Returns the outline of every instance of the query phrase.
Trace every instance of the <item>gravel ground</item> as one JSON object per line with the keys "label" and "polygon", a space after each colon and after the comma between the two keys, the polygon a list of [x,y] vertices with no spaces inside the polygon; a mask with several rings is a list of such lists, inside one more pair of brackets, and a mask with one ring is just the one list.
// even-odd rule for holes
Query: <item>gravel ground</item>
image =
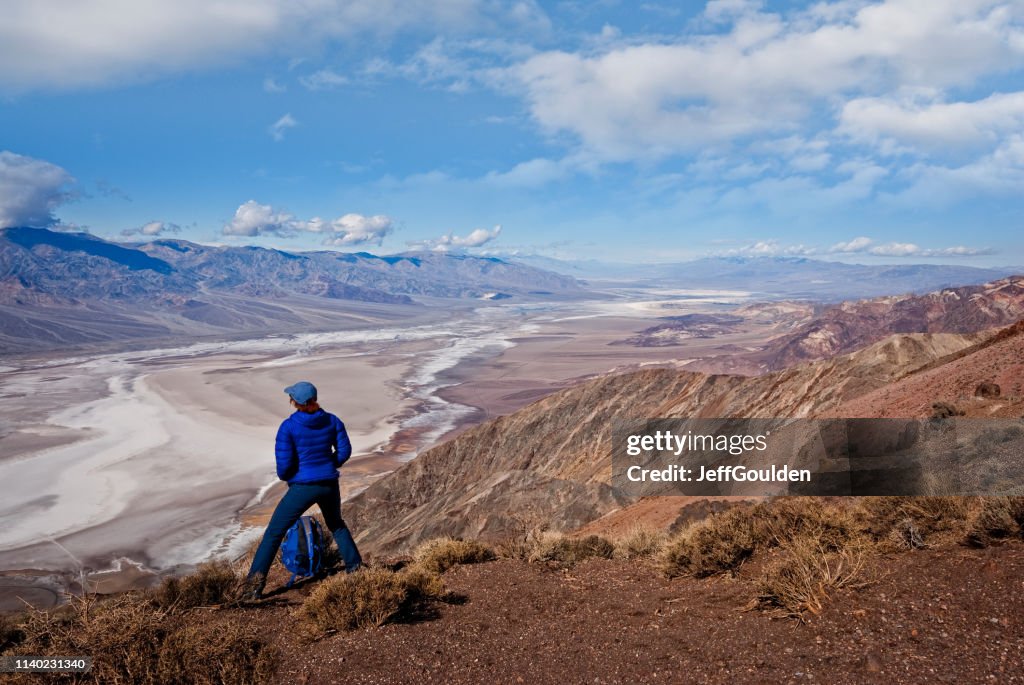
{"label": "gravel ground", "polygon": [[276,679],[283,683],[723,683],[1024,683],[1024,544],[1015,542],[984,550],[954,548],[901,553],[875,559],[867,573],[875,580],[865,588],[837,591],[820,615],[808,615],[804,622],[744,610],[752,598],[755,568],[743,568],[736,578],[667,580],[651,567],[639,562],[589,560],[567,570],[506,560],[455,568],[444,574],[447,587],[465,598],[464,603],[440,605],[435,613],[413,622],[333,635],[312,643],[301,640],[293,613],[310,586],[296,588],[238,613],[238,619],[266,625],[282,654]]}

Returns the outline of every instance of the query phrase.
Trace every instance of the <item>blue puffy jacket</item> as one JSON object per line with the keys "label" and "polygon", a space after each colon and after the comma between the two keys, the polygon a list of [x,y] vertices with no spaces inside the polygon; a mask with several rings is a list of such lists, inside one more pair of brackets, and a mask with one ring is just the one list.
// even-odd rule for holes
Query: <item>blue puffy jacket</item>
{"label": "blue puffy jacket", "polygon": [[319,481],[338,477],[337,469],[351,456],[352,448],[344,424],[334,415],[320,409],[312,413],[296,411],[283,421],[276,435],[275,451],[278,477],[290,484]]}

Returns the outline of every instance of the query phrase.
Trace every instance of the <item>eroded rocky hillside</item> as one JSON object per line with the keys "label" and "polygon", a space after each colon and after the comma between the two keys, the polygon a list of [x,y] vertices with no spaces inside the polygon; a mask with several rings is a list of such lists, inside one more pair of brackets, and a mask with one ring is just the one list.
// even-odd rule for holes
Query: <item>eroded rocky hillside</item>
{"label": "eroded rocky hillside", "polygon": [[1011,394],[1020,386],[1006,380],[1020,364],[1019,357],[1005,353],[1015,345],[1024,350],[1024,337],[1019,326],[1003,333],[897,335],[850,354],[757,377],[705,374],[667,369],[657,369],[597,378],[549,396],[510,415],[484,423],[427,452],[375,484],[346,504],[346,512],[364,545],[378,551],[398,551],[440,534],[497,540],[544,523],[555,529],[572,530],[632,502],[609,485],[611,421],[617,417],[756,417],[811,416],[856,410],[855,399],[868,397],[877,412],[883,401],[902,407],[885,389],[905,387],[920,405],[908,414],[917,415],[943,396],[939,388],[916,389],[915,371],[922,368],[922,377],[945,377],[955,369],[965,381],[945,387],[954,403],[970,384],[992,379],[1002,380]]}
{"label": "eroded rocky hillside", "polygon": [[807,361],[827,358],[857,349],[893,334],[914,333],[971,333],[1016,322],[1024,315],[1024,276],[1014,276],[985,284],[950,288],[922,295],[906,295],[847,302],[827,308],[812,320],[796,330],[773,341],[754,357],[765,370],[776,370]]}

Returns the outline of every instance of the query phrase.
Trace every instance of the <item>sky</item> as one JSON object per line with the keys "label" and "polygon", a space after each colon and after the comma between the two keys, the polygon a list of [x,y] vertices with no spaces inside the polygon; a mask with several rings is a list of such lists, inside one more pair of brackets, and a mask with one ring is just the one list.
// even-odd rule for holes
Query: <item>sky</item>
{"label": "sky", "polygon": [[388,253],[419,249],[641,262],[677,261],[711,255],[789,255],[863,262],[1024,265],[1024,2],[1016,0],[749,1],[674,2],[438,0],[0,0],[0,226],[47,226],[127,241],[175,237],[205,243]]}

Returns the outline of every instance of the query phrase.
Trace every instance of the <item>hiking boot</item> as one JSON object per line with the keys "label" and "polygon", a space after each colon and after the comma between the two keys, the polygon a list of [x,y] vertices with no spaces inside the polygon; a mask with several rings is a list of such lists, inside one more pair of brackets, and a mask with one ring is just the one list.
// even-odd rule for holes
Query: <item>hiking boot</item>
{"label": "hiking boot", "polygon": [[265,577],[258,573],[257,575],[247,578],[243,585],[240,597],[242,601],[260,601],[263,597],[262,593],[265,583]]}

